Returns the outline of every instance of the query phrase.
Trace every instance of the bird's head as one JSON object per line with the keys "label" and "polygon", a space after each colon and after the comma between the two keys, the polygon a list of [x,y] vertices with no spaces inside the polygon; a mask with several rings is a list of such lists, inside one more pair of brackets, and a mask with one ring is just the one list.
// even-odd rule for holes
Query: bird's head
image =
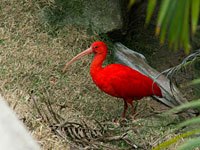
{"label": "bird's head", "polygon": [[101,53],[107,54],[107,46],[104,42],[100,41],[95,41],[97,42],[92,43],[90,47],[91,48],[93,53],[98,54],[103,54]]}
{"label": "bird's head", "polygon": [[73,63],[75,61],[81,58],[86,55],[94,53],[96,55],[106,55],[107,53],[107,47],[105,43],[101,41],[97,41],[93,43],[92,43],[90,47],[84,51],[80,53],[73,58],[67,63],[66,64],[64,68],[63,67],[63,72],[65,72],[65,71],[69,65]]}

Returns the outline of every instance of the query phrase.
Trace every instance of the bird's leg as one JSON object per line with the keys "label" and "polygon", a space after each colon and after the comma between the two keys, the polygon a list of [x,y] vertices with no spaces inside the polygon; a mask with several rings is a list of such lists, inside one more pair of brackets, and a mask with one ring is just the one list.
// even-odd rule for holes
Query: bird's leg
{"label": "bird's leg", "polygon": [[138,105],[138,103],[136,103],[135,107],[133,104],[133,100],[130,104],[132,109],[132,118],[135,119],[135,117],[142,111],[137,111],[136,113],[136,109]]}
{"label": "bird's leg", "polygon": [[[140,113],[138,112],[136,112],[136,108],[137,106],[138,105],[134,106],[133,101],[129,104],[131,105],[132,115],[132,119],[135,120],[137,115]],[[137,103],[136,102],[136,104],[137,104]]]}
{"label": "bird's leg", "polygon": [[118,124],[122,121],[126,121],[126,120],[125,116],[126,118],[126,113],[128,106],[127,102],[124,100],[124,109],[122,114],[121,119],[117,120],[118,119],[114,119],[114,123],[117,123]]}
{"label": "bird's leg", "polygon": [[130,104],[131,106],[132,116],[136,117],[135,116],[136,114],[134,105],[133,104],[133,100]]}
{"label": "bird's leg", "polygon": [[122,114],[122,118],[125,119],[126,113],[128,106],[127,102],[124,100],[124,110]]}

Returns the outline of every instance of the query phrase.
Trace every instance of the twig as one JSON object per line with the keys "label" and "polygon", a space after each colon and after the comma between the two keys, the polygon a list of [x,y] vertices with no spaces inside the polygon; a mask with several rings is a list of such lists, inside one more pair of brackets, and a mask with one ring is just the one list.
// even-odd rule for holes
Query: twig
{"label": "twig", "polygon": [[[32,92],[28,95],[30,95],[30,99],[32,100],[35,107],[38,113],[42,119],[43,120],[48,120],[49,123],[49,119],[45,118],[47,119],[45,119],[38,106],[34,96],[33,96]],[[47,117],[47,116],[46,115],[46,117]]]}
{"label": "twig", "polygon": [[127,133],[123,133],[123,134],[118,136],[104,137],[97,138],[96,140],[98,140],[106,142],[114,141],[121,140],[127,135]]}
{"label": "twig", "polygon": [[140,147],[132,143],[132,141],[129,141],[131,140],[126,137],[125,137],[121,140],[124,140],[127,144],[131,146],[132,148],[137,149]]}
{"label": "twig", "polygon": [[49,97],[49,93],[45,88],[45,91],[47,95],[47,101],[43,101],[46,103],[47,107],[47,108],[49,112],[52,116],[54,120],[56,123],[60,123],[59,119],[57,118],[58,114],[57,116],[55,112],[54,112],[52,107],[51,106],[50,99],[49,101],[50,95]]}

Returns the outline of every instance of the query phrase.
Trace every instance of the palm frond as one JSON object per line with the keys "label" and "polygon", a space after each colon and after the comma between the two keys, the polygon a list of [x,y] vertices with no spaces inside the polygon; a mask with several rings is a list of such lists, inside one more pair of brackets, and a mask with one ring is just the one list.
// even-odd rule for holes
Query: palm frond
{"label": "palm frond", "polygon": [[194,138],[187,141],[182,145],[180,147],[179,146],[177,150],[193,150],[198,147],[200,147],[200,142],[199,137],[195,138]]}
{"label": "palm frond", "polygon": [[177,129],[179,129],[183,127],[190,126],[191,125],[200,124],[200,118],[199,117],[195,117],[193,118],[192,118],[183,122],[179,124],[178,123]]}
{"label": "palm frond", "polygon": [[190,84],[187,85],[191,85],[200,84],[200,79],[196,79],[192,80]]}
{"label": "palm frond", "polygon": [[[184,139],[190,137],[191,137],[200,133],[200,129],[198,128],[196,129],[190,130],[184,133],[178,135],[165,141],[153,148],[153,150],[160,150],[166,148],[167,148],[171,145],[177,143],[179,140]],[[168,111],[166,114],[166,115],[170,115],[170,114],[179,112],[184,110],[187,109],[195,108],[200,107],[200,99],[199,99],[181,105]],[[199,146],[200,145],[200,141],[198,140],[197,142],[196,138],[191,138],[193,139],[189,140],[179,147],[178,150],[189,150],[188,148],[192,147],[194,148]],[[179,129],[181,129],[183,127],[188,127],[195,124],[200,124],[200,119],[199,117],[195,117],[195,118],[190,119],[183,122],[177,125],[176,130]]]}
{"label": "palm frond", "polygon": [[136,0],[129,0],[128,6],[128,10],[130,10],[131,7],[135,4]]}
{"label": "palm frond", "polygon": [[199,10],[200,5],[200,1],[198,0],[192,0],[191,5],[191,9],[192,13],[191,11],[191,17],[192,31],[193,35],[195,33],[197,26],[199,17],[199,13],[200,9]]}
{"label": "palm frond", "polygon": [[[197,28],[200,10],[199,8],[200,6],[200,0],[170,0],[162,0],[158,14],[157,24],[156,31],[156,35],[160,36],[160,42],[163,43],[167,40],[169,42],[169,46],[175,48],[173,49],[184,48],[186,53],[189,53],[190,47],[190,30],[194,34]],[[149,23],[156,5],[157,0],[149,0],[148,3],[147,9],[146,24],[148,24]],[[191,26],[190,24],[191,21]]]}
{"label": "palm frond", "polygon": [[171,145],[175,143],[181,139],[186,138],[193,135],[198,134],[200,131],[200,129],[196,129],[196,130],[189,131],[185,133],[180,134],[164,142],[153,148],[153,150],[161,150],[165,148],[167,148]]}
{"label": "palm frond", "polygon": [[196,100],[194,100],[190,102],[186,103],[183,104],[172,109],[165,113],[168,114],[177,113],[187,109],[194,108],[199,108],[200,106],[200,99]]}
{"label": "palm frond", "polygon": [[149,0],[149,3],[147,7],[147,12],[146,19],[145,23],[148,24],[149,23],[151,18],[156,5],[157,0]]}

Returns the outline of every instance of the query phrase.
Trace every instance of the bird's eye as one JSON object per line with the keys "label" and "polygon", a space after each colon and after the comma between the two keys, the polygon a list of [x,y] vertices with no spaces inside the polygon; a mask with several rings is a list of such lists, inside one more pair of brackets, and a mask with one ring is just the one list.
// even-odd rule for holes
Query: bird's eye
{"label": "bird's eye", "polygon": [[94,46],[95,49],[99,47],[98,46]]}

